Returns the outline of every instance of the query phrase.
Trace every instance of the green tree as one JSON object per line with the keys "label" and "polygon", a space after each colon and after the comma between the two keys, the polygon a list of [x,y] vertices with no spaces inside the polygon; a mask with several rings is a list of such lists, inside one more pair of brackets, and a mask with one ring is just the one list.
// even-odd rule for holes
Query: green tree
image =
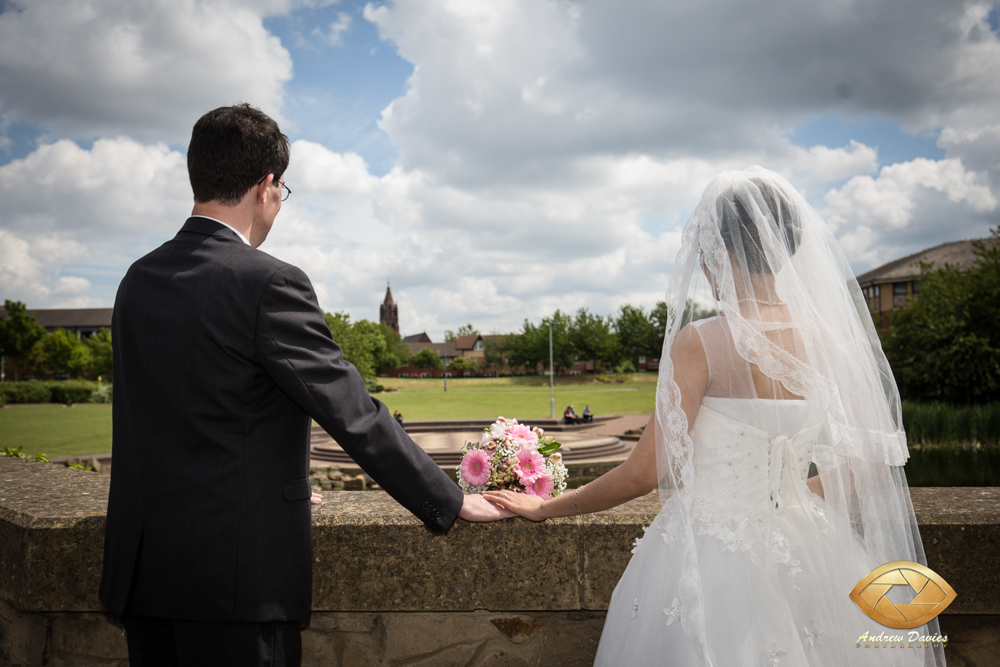
{"label": "green tree", "polygon": [[504,371],[507,367],[508,348],[507,337],[495,334],[484,339],[484,366],[495,368],[498,374]]}
{"label": "green tree", "polygon": [[[997,400],[1000,396],[1000,243],[996,242],[989,247],[980,242],[974,246],[977,260],[966,273],[948,264],[938,269],[928,264],[921,264],[921,288],[919,296],[891,314],[889,327],[880,332],[883,348],[904,398],[936,397],[966,403],[978,400]],[[995,239],[1000,239],[1000,225],[991,232]]]}
{"label": "green tree", "polygon": [[574,323],[571,316],[557,309],[553,315],[547,318],[543,318],[539,330],[543,352],[543,362],[547,367],[549,358],[548,351],[548,325],[552,323],[553,361],[557,371],[562,371],[573,365],[578,358],[578,351],[574,343],[573,327]]}
{"label": "green tree", "polygon": [[467,371],[478,372],[481,366],[477,361],[464,357],[459,356],[453,359],[449,362],[449,370],[456,373],[463,373]]}
{"label": "green tree", "polygon": [[431,368],[437,370],[443,369],[444,365],[441,357],[436,351],[431,348],[425,348],[411,357],[411,363],[416,367],[423,370]]}
{"label": "green tree", "polygon": [[92,360],[89,348],[79,340],[76,334],[60,328],[43,338],[41,343],[44,354],[43,368],[52,373],[65,373],[75,376],[84,372],[91,364]]}
{"label": "green tree", "polygon": [[387,345],[379,324],[363,319],[353,323],[352,329],[355,335],[356,343],[359,347],[359,356],[365,360],[366,366],[365,370],[358,368],[364,378],[374,378],[379,359],[384,360],[387,354]]}
{"label": "green tree", "polygon": [[345,360],[352,364],[365,379],[375,377],[371,340],[366,339],[367,331],[358,331],[351,322],[349,314],[345,312],[325,313],[324,318],[334,340],[341,348]]}
{"label": "green tree", "polygon": [[647,315],[643,308],[625,304],[620,308],[618,316],[615,321],[615,329],[621,351],[637,366],[639,356],[647,356],[658,357],[662,348],[662,332],[658,330],[658,323],[653,320],[652,314]]}
{"label": "green tree", "polygon": [[410,351],[408,346],[402,339],[399,333],[384,323],[380,323],[379,328],[385,343],[381,353],[374,360],[375,368],[380,372],[388,372],[406,364],[410,357]]}
{"label": "green tree", "polygon": [[687,299],[684,314],[682,318],[682,326],[686,326],[689,323],[717,315],[716,309],[705,308],[691,299]]}
{"label": "green tree", "polygon": [[452,330],[445,330],[445,342],[456,342],[458,337],[468,335],[478,335],[479,331],[470,323],[459,327],[457,333]]}
{"label": "green tree", "polygon": [[101,330],[87,338],[84,342],[90,352],[91,358],[91,364],[90,371],[92,375],[99,376],[104,376],[110,380],[113,370],[113,351],[111,335],[109,329],[101,329]]}
{"label": "green tree", "polygon": [[571,339],[577,355],[585,359],[592,360],[596,372],[612,367],[621,359],[623,352],[614,330],[614,320],[610,317],[590,314],[586,308],[580,308],[576,315],[570,334]]}
{"label": "green tree", "polygon": [[650,321],[654,324],[655,335],[653,349],[648,353],[654,357],[660,357],[666,332],[670,322],[670,314],[668,305],[663,301],[659,301],[655,306],[650,313]]}
{"label": "green tree", "polygon": [[528,372],[536,372],[540,363],[547,371],[549,364],[549,323],[552,322],[553,359],[556,371],[561,371],[572,365],[577,357],[577,351],[572,339],[573,323],[572,317],[557,310],[551,316],[542,319],[541,323],[537,326],[526,319],[521,333],[509,335],[507,339],[508,351],[508,364],[513,367],[523,366]]}
{"label": "green tree", "polygon": [[[40,363],[40,349],[35,349],[36,344],[40,342],[46,334],[45,330],[35,321],[34,317],[27,313],[25,304],[18,301],[5,300],[4,305],[7,315],[5,320],[0,321],[0,349],[3,355],[15,361],[18,369],[30,372]],[[16,372],[14,380],[19,379]]]}
{"label": "green tree", "polygon": [[528,373],[535,373],[539,364],[548,363],[548,331],[542,332],[540,328],[526,319],[520,333],[509,335],[506,340],[508,350],[507,363],[513,367],[523,367]]}

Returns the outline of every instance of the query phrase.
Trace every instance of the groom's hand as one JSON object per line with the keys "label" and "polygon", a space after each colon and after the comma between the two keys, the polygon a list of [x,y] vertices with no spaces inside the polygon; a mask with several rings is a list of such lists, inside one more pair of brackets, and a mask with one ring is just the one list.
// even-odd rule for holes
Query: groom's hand
{"label": "groom's hand", "polygon": [[465,495],[462,508],[459,513],[459,517],[467,521],[474,522],[484,522],[507,518],[514,516],[511,512],[485,499],[482,495],[473,494],[471,495]]}

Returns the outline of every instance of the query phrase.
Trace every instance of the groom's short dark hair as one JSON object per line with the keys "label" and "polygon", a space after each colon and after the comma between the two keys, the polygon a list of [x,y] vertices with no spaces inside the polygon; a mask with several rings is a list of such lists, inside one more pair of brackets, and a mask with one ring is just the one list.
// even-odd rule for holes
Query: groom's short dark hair
{"label": "groom's short dark hair", "polygon": [[196,203],[204,203],[217,200],[226,205],[236,205],[251,187],[271,173],[276,181],[282,176],[289,163],[289,142],[275,121],[258,109],[245,103],[234,106],[221,107],[207,113],[198,120],[193,129],[187,155],[189,176]]}

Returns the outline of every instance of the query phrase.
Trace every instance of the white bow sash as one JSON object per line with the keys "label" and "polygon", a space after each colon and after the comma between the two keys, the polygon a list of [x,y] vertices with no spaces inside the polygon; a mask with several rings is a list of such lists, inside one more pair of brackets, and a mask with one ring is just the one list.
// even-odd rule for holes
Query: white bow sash
{"label": "white bow sash", "polygon": [[817,518],[818,514],[810,499],[811,493],[804,479],[797,469],[798,451],[804,449],[810,442],[815,440],[820,430],[820,426],[814,426],[803,430],[791,437],[779,435],[769,440],[770,497],[774,511],[780,514],[788,504],[781,492],[790,493],[802,508],[804,513],[812,518]]}

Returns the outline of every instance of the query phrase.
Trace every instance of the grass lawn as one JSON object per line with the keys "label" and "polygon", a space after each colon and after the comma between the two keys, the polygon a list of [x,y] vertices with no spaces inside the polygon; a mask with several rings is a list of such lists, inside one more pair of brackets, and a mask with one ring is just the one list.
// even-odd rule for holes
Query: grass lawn
{"label": "grass lawn", "polygon": [[[491,419],[501,415],[528,421],[533,418],[548,417],[550,413],[549,386],[532,386],[526,383],[504,382],[523,378],[500,378],[493,384],[484,384],[482,380],[449,379],[447,394],[443,390],[443,382],[439,380],[411,380],[394,392],[379,393],[375,397],[384,402],[391,411],[399,410],[406,420],[451,419]],[[588,403],[596,415],[624,413],[650,413],[654,409],[656,382],[629,382],[622,385],[607,385],[594,382],[586,384],[557,384],[555,388],[555,414],[560,416],[567,405],[572,404],[579,414]]]}
{"label": "grass lawn", "polygon": [[[384,386],[399,389],[375,395],[392,411],[399,410],[406,420],[451,419],[492,419],[501,415],[528,421],[549,415],[549,390],[547,376],[480,378],[453,378],[448,380],[448,393],[443,392],[443,381],[439,379],[379,379]],[[111,404],[78,404],[71,409],[58,404],[17,405],[0,408],[0,444],[15,448],[23,445],[26,455],[41,452],[50,457],[104,453],[111,451]],[[588,403],[596,415],[652,412],[655,402],[656,374],[634,374],[624,384],[604,384],[589,376],[558,377],[555,384],[555,412],[560,417],[567,404],[573,404],[579,414]]]}
{"label": "grass lawn", "polygon": [[50,457],[104,453],[111,451],[112,425],[110,404],[77,404],[70,409],[59,404],[15,404],[0,409],[0,444],[15,449],[22,445],[24,453],[32,455],[40,451]]}

